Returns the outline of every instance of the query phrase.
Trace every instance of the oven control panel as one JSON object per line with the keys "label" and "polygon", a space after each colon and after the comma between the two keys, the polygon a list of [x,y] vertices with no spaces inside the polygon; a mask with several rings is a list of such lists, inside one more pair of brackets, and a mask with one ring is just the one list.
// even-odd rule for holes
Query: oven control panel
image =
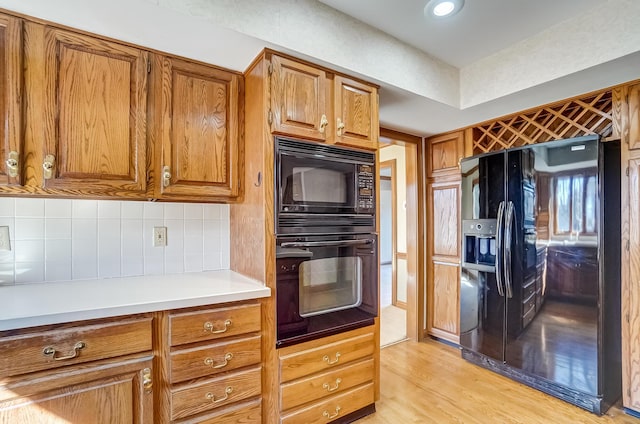
{"label": "oven control panel", "polygon": [[358,168],[357,184],[358,188],[357,209],[361,212],[373,212],[375,206],[374,187],[375,183],[373,166],[369,165],[359,165]]}

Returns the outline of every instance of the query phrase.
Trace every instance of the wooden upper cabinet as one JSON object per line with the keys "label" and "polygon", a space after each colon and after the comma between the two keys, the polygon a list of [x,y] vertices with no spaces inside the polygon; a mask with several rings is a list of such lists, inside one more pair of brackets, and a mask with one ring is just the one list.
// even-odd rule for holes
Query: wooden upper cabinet
{"label": "wooden upper cabinet", "polygon": [[161,86],[153,89],[161,91],[161,103],[159,160],[155,161],[155,182],[156,196],[161,198],[190,199],[233,198],[239,195],[239,152],[242,133],[243,89],[243,80],[241,75],[210,66],[168,57],[161,57]]}
{"label": "wooden upper cabinet", "polygon": [[461,131],[437,136],[427,139],[428,152],[427,167],[427,173],[429,176],[447,173],[459,173],[459,161],[464,157],[464,132]]}
{"label": "wooden upper cabinet", "polygon": [[325,71],[305,64],[282,57],[273,55],[271,59],[271,91],[272,95],[271,114],[273,132],[310,139],[322,141],[326,139],[329,128],[333,127],[330,123],[331,116],[327,113],[326,91],[327,77]]}
{"label": "wooden upper cabinet", "polygon": [[336,143],[363,148],[376,149],[378,141],[378,101],[376,88],[341,76],[336,75],[334,79],[334,104]]}
{"label": "wooden upper cabinet", "polygon": [[142,50],[34,23],[26,23],[26,34],[27,135],[30,148],[34,150],[28,171],[36,184],[54,193],[86,194],[95,196],[144,197],[146,188],[146,137],[148,53]]}
{"label": "wooden upper cabinet", "polygon": [[373,150],[378,148],[378,101],[377,88],[311,65],[276,55],[270,55],[271,100],[269,116],[272,132],[289,136]]}
{"label": "wooden upper cabinet", "polygon": [[21,174],[23,150],[21,101],[22,93],[22,21],[16,18],[0,14],[0,118],[3,124],[0,129],[0,185],[20,185],[22,181],[22,174]]}
{"label": "wooden upper cabinet", "polygon": [[628,141],[629,149],[640,149],[640,84],[636,84],[628,87],[627,99],[628,103]]}

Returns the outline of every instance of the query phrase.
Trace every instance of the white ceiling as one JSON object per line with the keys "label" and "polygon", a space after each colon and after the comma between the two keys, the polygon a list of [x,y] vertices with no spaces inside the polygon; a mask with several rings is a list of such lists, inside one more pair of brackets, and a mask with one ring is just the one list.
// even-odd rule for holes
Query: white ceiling
{"label": "white ceiling", "polygon": [[0,0],[0,7],[103,35],[243,72],[264,47],[269,47],[380,85],[380,121],[383,126],[421,136],[437,134],[640,78],[640,0],[467,0],[463,10],[448,21],[430,21],[423,17],[424,0],[109,0]]}
{"label": "white ceiling", "polygon": [[329,6],[385,32],[432,56],[456,67],[461,68],[534,35],[575,15],[578,11],[582,12],[602,3],[602,0],[467,0],[461,11],[450,18],[442,19],[424,17],[423,10],[428,0],[318,0]]}

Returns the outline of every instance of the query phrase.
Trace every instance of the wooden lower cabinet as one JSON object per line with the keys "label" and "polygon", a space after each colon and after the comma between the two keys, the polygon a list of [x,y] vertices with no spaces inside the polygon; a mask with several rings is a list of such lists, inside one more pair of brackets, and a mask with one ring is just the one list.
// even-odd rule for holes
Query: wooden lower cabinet
{"label": "wooden lower cabinet", "polygon": [[279,349],[280,393],[280,423],[327,423],[341,418],[351,413],[374,403],[375,399],[374,383],[376,376],[376,369],[374,356],[375,342],[373,326],[360,329]]}
{"label": "wooden lower cabinet", "polygon": [[154,422],[153,411],[153,367],[151,318],[139,316],[119,319],[93,321],[42,328],[7,331],[0,334],[0,348],[2,352],[0,364],[0,424],[17,423],[149,423]]}
{"label": "wooden lower cabinet", "polygon": [[158,410],[157,422],[166,423],[213,423],[261,423],[262,368],[261,363],[261,304],[254,302],[241,302],[211,307],[205,307],[161,312],[156,315],[158,374],[161,384],[156,395]]}

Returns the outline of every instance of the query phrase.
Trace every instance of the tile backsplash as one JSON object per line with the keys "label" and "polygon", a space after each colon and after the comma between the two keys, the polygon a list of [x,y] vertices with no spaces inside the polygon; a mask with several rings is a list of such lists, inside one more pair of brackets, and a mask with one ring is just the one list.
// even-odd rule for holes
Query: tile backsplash
{"label": "tile backsplash", "polygon": [[[0,198],[0,226],[9,226],[11,251],[0,250],[0,285],[40,282],[180,273],[229,268],[229,205],[219,204],[167,203],[136,201],[6,198]],[[153,227],[167,227],[167,247],[153,247]]]}

